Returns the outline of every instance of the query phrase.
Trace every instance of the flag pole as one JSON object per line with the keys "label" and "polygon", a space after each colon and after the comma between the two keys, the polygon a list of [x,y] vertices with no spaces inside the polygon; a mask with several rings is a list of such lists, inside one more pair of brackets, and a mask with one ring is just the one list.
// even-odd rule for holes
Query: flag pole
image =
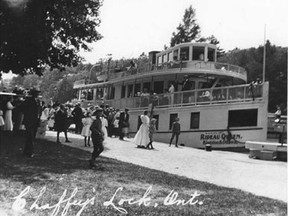
{"label": "flag pole", "polygon": [[266,62],[266,25],[265,23],[264,30],[264,42],[263,57],[263,66],[262,79],[262,83],[266,82],[265,81],[265,76]]}

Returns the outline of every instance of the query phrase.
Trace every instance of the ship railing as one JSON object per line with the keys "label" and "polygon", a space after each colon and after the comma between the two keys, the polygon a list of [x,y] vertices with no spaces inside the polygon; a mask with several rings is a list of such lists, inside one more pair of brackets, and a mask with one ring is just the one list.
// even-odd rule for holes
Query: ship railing
{"label": "ship railing", "polygon": [[230,86],[224,87],[220,87],[201,89],[186,91],[181,91],[172,93],[154,94],[150,95],[133,97],[119,99],[107,100],[98,100],[94,102],[99,103],[104,103],[116,108],[123,108],[127,107],[131,109],[143,109],[151,106],[152,105],[159,108],[172,107],[190,106],[197,105],[208,105],[236,103],[245,103],[255,101],[263,101],[263,84],[259,84],[252,87],[248,84],[244,85]]}
{"label": "ship railing", "polygon": [[158,65],[154,65],[150,64],[149,63],[138,66],[137,68],[129,67],[124,71],[119,72],[115,72],[111,68],[109,75],[109,79],[115,79],[128,76],[139,74],[152,73],[156,71],[168,70],[172,70],[179,69],[179,71],[186,68],[192,69],[215,70],[219,70],[225,72],[232,72],[246,76],[247,76],[247,73],[244,68],[238,66],[225,63],[210,62],[198,61],[172,61],[164,63]]}

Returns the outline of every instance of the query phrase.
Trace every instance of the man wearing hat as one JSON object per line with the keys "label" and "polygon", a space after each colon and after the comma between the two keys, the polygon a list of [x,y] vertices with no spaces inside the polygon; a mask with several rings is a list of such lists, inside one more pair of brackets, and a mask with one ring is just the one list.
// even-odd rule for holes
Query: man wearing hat
{"label": "man wearing hat", "polygon": [[29,91],[30,98],[29,96],[26,100],[25,100],[21,106],[21,111],[24,115],[23,124],[25,125],[26,135],[26,140],[23,152],[24,155],[28,157],[33,157],[34,155],[34,145],[37,129],[39,122],[39,105],[36,99],[39,95],[40,91],[34,88]]}
{"label": "man wearing hat", "polygon": [[84,116],[81,106],[80,102],[79,104],[78,102],[72,112],[73,119],[76,127],[75,128],[75,132],[76,134],[80,134],[82,130],[83,126],[82,121],[82,119]]}
{"label": "man wearing hat", "polygon": [[120,140],[124,140],[124,136],[128,134],[129,120],[129,112],[128,114],[129,109],[126,108],[125,111],[120,113],[119,122],[119,138]]}
{"label": "man wearing hat", "polygon": [[[188,75],[184,75],[184,81],[182,83],[182,91],[187,91],[192,90],[193,83],[190,80]],[[183,103],[188,103],[189,101],[189,97],[191,93],[190,92],[188,93],[183,93]]]}
{"label": "man wearing hat", "polygon": [[89,164],[90,168],[94,168],[96,166],[95,163],[96,158],[99,156],[104,149],[103,145],[104,135],[103,131],[102,130],[102,123],[100,118],[102,115],[103,111],[101,108],[97,108],[93,115],[96,116],[96,119],[95,119],[90,127],[91,132],[92,132],[91,136],[93,144],[94,150],[93,150],[91,159],[89,162]]}

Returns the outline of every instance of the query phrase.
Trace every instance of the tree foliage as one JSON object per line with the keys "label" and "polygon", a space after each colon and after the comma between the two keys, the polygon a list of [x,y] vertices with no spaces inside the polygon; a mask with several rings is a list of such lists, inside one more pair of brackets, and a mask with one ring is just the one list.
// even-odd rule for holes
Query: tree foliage
{"label": "tree foliage", "polygon": [[[201,42],[210,43],[215,45],[219,45],[220,42],[217,39],[214,35],[208,36],[210,37],[205,37],[201,36],[201,29],[199,25],[197,24],[196,15],[196,11],[191,5],[187,10],[186,8],[182,21],[183,22],[179,24],[177,28],[177,31],[172,33],[172,37],[170,41],[170,46],[172,47],[176,45],[177,44],[188,42]],[[222,49],[218,46],[218,56],[220,56],[224,54],[224,50]]]}
{"label": "tree foliage", "polygon": [[184,23],[180,23],[178,27],[177,28],[177,32],[173,32],[172,35],[171,41],[170,42],[170,46],[172,47],[177,44],[187,42],[189,42],[197,39],[200,38],[200,27],[197,23],[195,18],[196,14],[195,9],[191,8],[193,7],[191,5],[187,10],[186,8],[182,21]]}
{"label": "tree foliage", "polygon": [[41,75],[43,66],[49,66],[52,68],[60,68],[64,66],[75,66],[82,60],[79,54],[80,49],[89,50],[88,44],[101,39],[101,35],[95,29],[100,23],[98,11],[101,5],[100,0],[31,0],[15,1],[1,0],[0,5],[0,18],[1,22],[0,29],[0,71],[8,72],[11,69],[13,73],[24,75],[30,72],[36,72],[36,74]]}
{"label": "tree foliage", "polygon": [[[269,103],[268,112],[275,112],[276,105],[280,105],[285,114],[287,111],[287,48],[279,47],[271,44],[270,41],[267,41],[266,46],[266,59],[265,80],[269,82]],[[233,50],[228,52],[218,60],[221,62],[226,62],[231,64],[238,65],[246,69],[248,76],[248,82],[254,81],[259,77],[262,81],[263,75],[263,59],[264,47],[260,46],[257,48],[252,48],[241,50],[237,48]]]}

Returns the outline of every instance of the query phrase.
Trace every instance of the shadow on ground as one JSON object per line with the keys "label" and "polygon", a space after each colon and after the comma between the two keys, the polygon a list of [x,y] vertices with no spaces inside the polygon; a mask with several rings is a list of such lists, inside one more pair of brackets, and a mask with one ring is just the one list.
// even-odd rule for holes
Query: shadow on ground
{"label": "shadow on ground", "polygon": [[[63,175],[72,173],[78,170],[83,170],[88,169],[88,161],[91,157],[91,153],[80,149],[73,148],[68,146],[45,140],[37,139],[34,149],[35,155],[33,158],[28,158],[22,155],[22,151],[25,141],[25,136],[22,134],[3,134],[2,132],[0,143],[1,143],[0,160],[0,176],[3,178],[22,182],[25,184],[30,184],[38,181],[49,180],[52,175],[50,174],[59,174]],[[100,165],[95,168],[103,171],[106,163],[110,163],[109,168],[113,167],[113,163],[118,164],[114,161],[101,157],[98,160]],[[47,173],[50,173],[49,177]]]}

